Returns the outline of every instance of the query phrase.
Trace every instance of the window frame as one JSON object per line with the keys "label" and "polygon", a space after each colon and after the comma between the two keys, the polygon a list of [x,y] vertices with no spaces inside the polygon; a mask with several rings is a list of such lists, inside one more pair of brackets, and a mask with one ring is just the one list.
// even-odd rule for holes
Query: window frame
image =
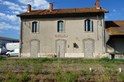
{"label": "window frame", "polygon": [[33,21],[32,23],[31,30],[32,33],[39,33],[39,26],[37,21]]}
{"label": "window frame", "polygon": [[65,32],[65,27],[64,29],[65,25],[64,27],[64,21],[62,20],[58,20],[57,23],[57,31],[58,33],[62,33]]}
{"label": "window frame", "polygon": [[87,32],[93,32],[94,31],[93,28],[93,20],[89,19],[85,19],[87,20],[84,20],[84,31]]}

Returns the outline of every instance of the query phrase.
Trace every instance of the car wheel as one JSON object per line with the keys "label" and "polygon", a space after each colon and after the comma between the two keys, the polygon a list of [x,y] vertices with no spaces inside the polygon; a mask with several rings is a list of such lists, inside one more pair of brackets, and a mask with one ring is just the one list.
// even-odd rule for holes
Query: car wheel
{"label": "car wheel", "polygon": [[10,54],[7,54],[8,57],[10,57]]}

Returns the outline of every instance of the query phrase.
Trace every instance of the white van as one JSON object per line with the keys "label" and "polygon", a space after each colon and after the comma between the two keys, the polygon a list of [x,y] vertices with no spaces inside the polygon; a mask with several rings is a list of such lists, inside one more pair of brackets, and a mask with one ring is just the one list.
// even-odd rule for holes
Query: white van
{"label": "white van", "polygon": [[7,43],[6,45],[6,49],[9,50],[19,49],[19,43]]}

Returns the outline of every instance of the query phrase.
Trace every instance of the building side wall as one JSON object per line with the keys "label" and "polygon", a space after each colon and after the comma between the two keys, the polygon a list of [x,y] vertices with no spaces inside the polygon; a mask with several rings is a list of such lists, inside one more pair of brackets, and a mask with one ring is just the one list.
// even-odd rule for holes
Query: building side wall
{"label": "building side wall", "polygon": [[[79,18],[58,18],[40,19],[22,19],[22,32],[21,36],[22,36],[21,56],[24,57],[30,57],[30,44],[32,40],[39,40],[40,44],[40,50],[38,54],[38,57],[54,57],[52,56],[56,55],[56,40],[64,40],[66,41],[65,52],[65,57],[84,57],[84,40],[91,39],[94,41],[94,50],[93,57],[101,57],[104,53],[105,55],[105,50],[104,33],[104,21],[102,17],[89,17],[93,22],[94,23],[93,27],[94,31],[92,32],[85,32],[84,29],[84,22],[86,18],[81,17]],[[64,30],[66,30],[62,33],[57,32],[57,21],[60,21],[58,20],[63,20],[64,22]],[[37,33],[32,33],[31,31],[32,25],[31,25],[33,21],[37,21],[38,22],[39,32]],[[78,48],[74,48],[73,44],[76,43],[78,46]]]}

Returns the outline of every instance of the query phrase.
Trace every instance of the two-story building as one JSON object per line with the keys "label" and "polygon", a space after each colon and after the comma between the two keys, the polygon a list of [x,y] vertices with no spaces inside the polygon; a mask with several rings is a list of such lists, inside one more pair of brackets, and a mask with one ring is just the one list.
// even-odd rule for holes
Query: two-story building
{"label": "two-story building", "polygon": [[31,6],[29,3],[27,12],[18,15],[16,15],[20,17],[21,21],[21,34],[20,38],[21,42],[20,41],[21,46],[20,48],[21,54],[20,52],[21,57],[72,57],[96,58],[105,57],[106,55],[107,50],[106,49],[106,44],[109,38],[109,36],[105,29],[105,13],[108,13],[108,10],[106,10],[100,7],[100,0],[96,0],[96,2],[95,7],[85,8],[81,8],[61,9],[54,9],[52,3],[50,3],[50,8],[47,10],[32,10]]}

